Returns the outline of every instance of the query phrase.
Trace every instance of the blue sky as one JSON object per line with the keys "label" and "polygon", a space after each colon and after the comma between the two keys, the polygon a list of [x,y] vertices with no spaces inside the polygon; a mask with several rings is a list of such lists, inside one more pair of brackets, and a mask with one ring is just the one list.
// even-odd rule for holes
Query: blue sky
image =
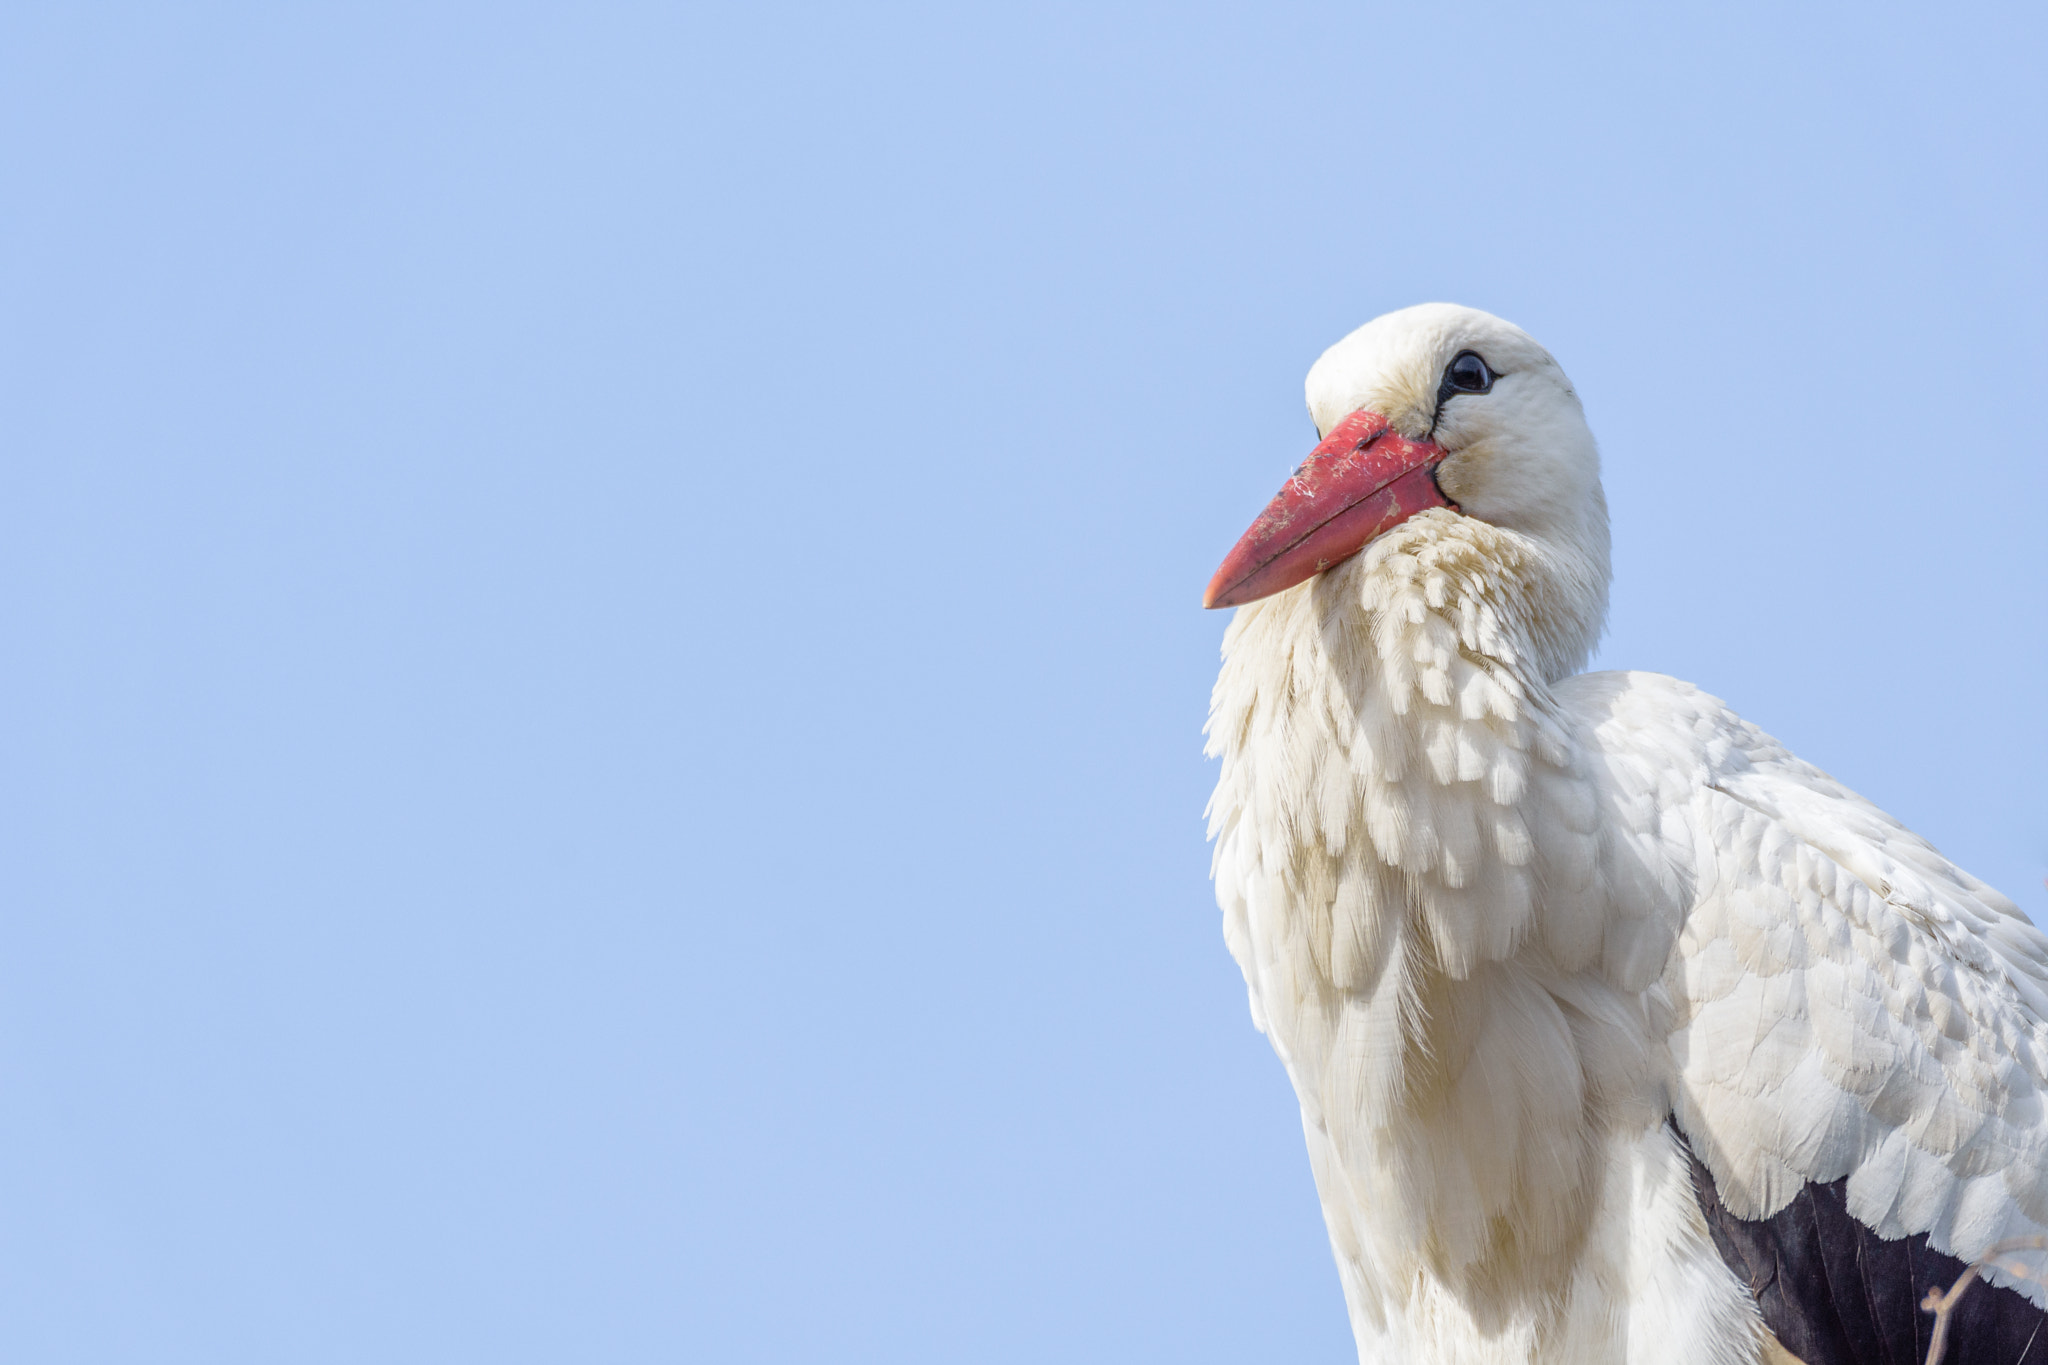
{"label": "blue sky", "polygon": [[1351,1349],[1285,1079],[1248,1017],[1208,888],[1200,730],[1224,619],[1195,605],[1214,565],[1313,440],[1299,385],[1320,349],[1375,313],[1430,298],[1480,305],[1529,327],[1573,374],[1604,447],[1618,574],[1602,665],[1675,672],[1716,693],[2042,915],[2048,866],[2048,486],[2042,437],[2044,22],[2037,7],[1471,5],[1454,6],[15,7],[0,17],[0,413],[0,709],[0,1356],[41,1362],[1348,1360]]}

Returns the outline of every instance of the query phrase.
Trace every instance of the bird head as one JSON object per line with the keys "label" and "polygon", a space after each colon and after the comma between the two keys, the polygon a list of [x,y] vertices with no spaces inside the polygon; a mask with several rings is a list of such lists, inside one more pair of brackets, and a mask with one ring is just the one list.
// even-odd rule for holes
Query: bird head
{"label": "bird head", "polygon": [[1237,606],[1283,591],[1354,555],[1394,527],[1433,507],[1494,524],[1567,552],[1596,570],[1604,588],[1607,554],[1607,521],[1596,446],[1571,383],[1551,355],[1524,331],[1490,314],[1452,304],[1422,304],[1378,317],[1328,349],[1311,369],[1306,386],[1309,410],[1323,439],[1226,558],[1205,593],[1205,607]]}

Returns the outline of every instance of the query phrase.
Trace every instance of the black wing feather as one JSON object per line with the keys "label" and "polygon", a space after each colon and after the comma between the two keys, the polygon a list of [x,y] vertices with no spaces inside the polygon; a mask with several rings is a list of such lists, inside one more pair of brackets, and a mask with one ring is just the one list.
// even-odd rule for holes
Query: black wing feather
{"label": "black wing feather", "polygon": [[[1721,1258],[1756,1297],[1765,1322],[1786,1349],[1808,1365],[1922,1365],[1934,1319],[1919,1307],[1932,1286],[1947,1291],[1967,1268],[1965,1262],[1930,1249],[1926,1234],[1886,1241],[1846,1211],[1846,1180],[1809,1184],[1778,1214],[1763,1220],[1743,1220],[1728,1212],[1704,1163],[1692,1156],[1692,1180]],[[1979,1281],[1961,1299],[1954,1314],[1945,1361],[1963,1365],[2048,1365],[2048,1332],[2043,1331],[2044,1311],[2018,1292]]]}

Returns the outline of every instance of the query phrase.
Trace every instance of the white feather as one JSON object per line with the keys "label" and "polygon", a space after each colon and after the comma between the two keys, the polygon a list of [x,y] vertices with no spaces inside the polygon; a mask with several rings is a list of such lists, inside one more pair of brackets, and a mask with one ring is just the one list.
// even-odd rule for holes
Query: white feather
{"label": "white feather", "polygon": [[[1368,405],[1414,436],[1432,423],[1450,455],[1439,476],[1463,509],[1426,511],[1310,581],[1239,610],[1228,632],[1207,733],[1223,767],[1209,813],[1226,940],[1244,972],[1254,1013],[1292,1077],[1362,1361],[1753,1363],[1766,1339],[1753,1302],[1715,1254],[1667,1117],[1675,1118],[1738,1217],[1775,1213],[1805,1182],[1848,1178],[1850,1212],[1890,1238],[1925,1231],[1936,1248],[1969,1259],[1997,1239],[2048,1225],[2048,941],[2000,897],[1883,814],[1685,683],[1644,673],[1568,676],[1584,662],[1606,607],[1607,537],[1593,442],[1564,374],[1532,339],[1488,315],[1433,304],[1380,319],[1331,350],[1310,376],[1311,409],[1322,428]],[[1487,402],[1436,412],[1434,378],[1451,354],[1472,346],[1504,374]]]}

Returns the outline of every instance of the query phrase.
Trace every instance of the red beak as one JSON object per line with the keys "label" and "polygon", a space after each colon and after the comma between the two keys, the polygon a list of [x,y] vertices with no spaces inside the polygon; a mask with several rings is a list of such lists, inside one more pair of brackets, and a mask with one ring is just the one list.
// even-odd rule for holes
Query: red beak
{"label": "red beak", "polygon": [[1362,409],[1343,419],[1307,458],[1228,555],[1205,591],[1204,608],[1237,606],[1280,592],[1355,554],[1373,539],[1426,508],[1453,505],[1439,490],[1433,474],[1446,453],[1432,441],[1413,441],[1401,435],[1378,413]]}

